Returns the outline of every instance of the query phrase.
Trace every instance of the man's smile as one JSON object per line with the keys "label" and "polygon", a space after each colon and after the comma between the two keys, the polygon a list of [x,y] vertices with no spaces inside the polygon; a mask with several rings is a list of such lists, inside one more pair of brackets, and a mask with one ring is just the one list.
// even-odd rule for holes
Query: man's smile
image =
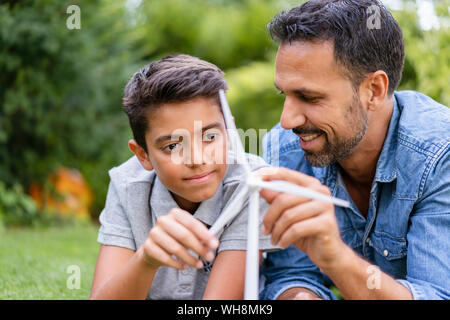
{"label": "man's smile", "polygon": [[311,134],[297,135],[299,138],[299,143],[301,148],[305,150],[311,149],[315,147],[320,143],[320,139],[323,135],[323,133],[314,133],[316,134]]}

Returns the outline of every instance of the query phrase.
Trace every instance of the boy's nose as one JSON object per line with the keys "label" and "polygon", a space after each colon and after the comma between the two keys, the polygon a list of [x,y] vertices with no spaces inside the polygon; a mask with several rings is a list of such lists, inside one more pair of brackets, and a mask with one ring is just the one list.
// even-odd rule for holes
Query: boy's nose
{"label": "boy's nose", "polygon": [[195,142],[196,138],[193,143],[191,147],[191,160],[189,164],[187,165],[192,166],[196,166],[204,164],[203,154],[202,145],[202,141],[196,141]]}

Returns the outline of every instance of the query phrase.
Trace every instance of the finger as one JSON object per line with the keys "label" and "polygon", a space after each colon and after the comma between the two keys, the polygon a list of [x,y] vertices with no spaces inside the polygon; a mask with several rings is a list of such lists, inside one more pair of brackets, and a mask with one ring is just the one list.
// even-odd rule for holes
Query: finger
{"label": "finger", "polygon": [[182,224],[189,230],[201,241],[208,245],[213,250],[217,249],[219,242],[215,236],[210,232],[204,224],[194,217],[189,213],[180,209],[178,209],[173,211],[173,213],[177,221],[178,221]]}
{"label": "finger", "polygon": [[318,216],[308,219],[297,222],[291,225],[282,235],[278,243],[281,248],[286,248],[287,246],[296,242],[303,238],[315,235],[321,231],[321,224],[324,223],[325,219],[323,215],[318,215]]}
{"label": "finger", "polygon": [[201,268],[203,265],[201,261],[190,254],[187,249],[162,230],[161,228],[155,226],[150,232],[150,236],[154,243],[165,251],[170,255],[176,256],[182,262],[186,264],[195,268]]}
{"label": "finger", "polygon": [[277,173],[280,168],[281,167],[268,166],[267,167],[263,167],[254,171],[253,173],[254,175],[259,177],[262,178],[265,176],[273,175]]}
{"label": "finger", "polygon": [[282,215],[284,211],[290,208],[310,200],[298,196],[287,194],[279,194],[272,202],[263,218],[264,233],[267,234],[271,233],[274,225],[276,222]]}
{"label": "finger", "polygon": [[[277,167],[263,167],[253,172],[254,175],[258,177],[262,178],[265,176],[271,175],[276,173],[279,168]],[[265,189],[261,189],[260,191],[260,195],[269,203],[271,203],[276,197],[279,193],[279,192],[271,190]]]}
{"label": "finger", "polygon": [[[210,252],[210,248],[205,244],[204,244],[195,236],[193,232],[180,223],[175,217],[167,215],[162,217],[158,218],[157,223],[168,235],[174,239],[179,243],[186,248],[191,250],[206,260],[211,261],[215,257]],[[200,223],[202,222],[196,221]]]}
{"label": "finger", "polygon": [[318,215],[323,212],[326,208],[326,204],[322,202],[318,201],[310,201],[297,205],[284,211],[280,218],[275,222],[272,232],[272,242],[276,244],[280,241],[281,236],[285,233],[288,228],[295,223],[308,219]]}
{"label": "finger", "polygon": [[[260,176],[264,181],[278,180],[282,180],[303,186],[308,187],[317,187],[321,185],[320,181],[315,178],[300,172],[281,167],[266,167],[255,171],[255,175]],[[265,189],[261,189],[260,194],[268,203],[272,203],[274,199],[278,196],[279,192],[271,190]]]}
{"label": "finger", "polygon": [[[159,262],[164,265],[177,269],[184,269],[187,267],[181,262],[176,260],[168,253],[159,246],[155,244],[153,240],[149,238],[148,237],[144,244],[144,248],[145,254],[153,260],[155,260]],[[153,264],[153,262],[149,263]]]}
{"label": "finger", "polygon": [[274,200],[280,193],[280,192],[275,191],[267,189],[262,189],[260,190],[260,194],[270,205]]}
{"label": "finger", "polygon": [[313,186],[317,186],[321,184],[319,180],[313,177],[298,171],[297,171],[282,167],[279,167],[274,169],[266,168],[261,169],[256,172],[262,179],[266,181],[277,180],[282,180],[286,181],[302,186],[309,187]]}

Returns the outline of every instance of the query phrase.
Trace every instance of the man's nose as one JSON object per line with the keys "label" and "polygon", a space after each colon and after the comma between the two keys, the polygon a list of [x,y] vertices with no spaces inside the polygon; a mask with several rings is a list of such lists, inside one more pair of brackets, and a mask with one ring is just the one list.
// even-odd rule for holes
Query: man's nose
{"label": "man's nose", "polygon": [[306,118],[303,112],[302,107],[300,102],[293,98],[286,96],[280,120],[280,123],[283,128],[288,130],[304,125],[306,122]]}

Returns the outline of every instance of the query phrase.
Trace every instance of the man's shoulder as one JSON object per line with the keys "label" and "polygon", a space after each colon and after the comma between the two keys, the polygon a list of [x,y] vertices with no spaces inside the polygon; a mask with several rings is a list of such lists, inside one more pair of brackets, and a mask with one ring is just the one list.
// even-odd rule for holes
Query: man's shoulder
{"label": "man's shoulder", "polygon": [[395,167],[397,182],[397,189],[395,195],[399,198],[416,199],[420,197],[427,186],[433,181],[435,176],[441,176],[448,173],[439,171],[442,162],[447,158],[450,153],[450,109],[435,101],[426,95],[413,91],[401,91],[395,93],[395,97],[400,115],[399,116],[396,135]]}
{"label": "man's shoulder", "polygon": [[432,156],[442,153],[448,146],[450,142],[450,109],[447,107],[435,101],[431,98],[421,93],[414,91],[402,91],[394,93],[401,114],[399,122],[399,142],[414,152],[418,152]]}

